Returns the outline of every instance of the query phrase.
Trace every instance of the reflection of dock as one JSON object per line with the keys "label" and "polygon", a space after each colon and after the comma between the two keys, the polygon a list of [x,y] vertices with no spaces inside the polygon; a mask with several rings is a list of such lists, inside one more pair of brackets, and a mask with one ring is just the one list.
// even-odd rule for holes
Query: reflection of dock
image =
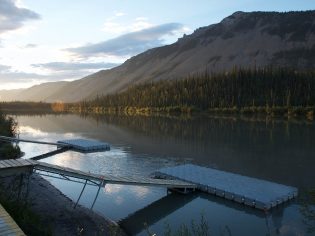
{"label": "reflection of dock", "polygon": [[69,148],[67,147],[63,147],[59,148],[56,150],[46,153],[30,158],[32,160],[40,160],[51,156],[65,152],[69,150]]}
{"label": "reflection of dock", "polygon": [[[145,229],[144,223],[150,227],[158,222],[163,223],[167,216],[171,215],[174,212],[182,208],[191,202],[197,200],[197,198],[213,203],[220,206],[228,208],[233,209],[242,214],[251,215],[259,218],[265,221],[268,232],[274,232],[278,229],[281,228],[284,208],[282,207],[277,208],[273,208],[271,212],[257,211],[256,209],[247,207],[245,205],[241,205],[231,201],[227,201],[220,197],[203,193],[198,193],[196,192],[188,195],[170,194],[162,198],[139,210],[123,219],[118,222],[121,227],[130,235],[136,235]],[[285,205],[289,205],[291,203],[285,203]]]}
{"label": "reflection of dock", "polygon": [[190,164],[186,164],[186,165],[164,168],[155,173],[155,177],[166,179],[176,179],[196,184],[198,190],[218,196],[262,210],[267,210],[291,199],[297,196],[298,191],[296,188],[258,179],[209,168],[207,168]]}
{"label": "reflection of dock", "polygon": [[174,194],[170,194],[156,201],[142,209],[128,216],[120,221],[119,224],[127,233],[131,235],[135,235],[141,232],[144,228],[143,224],[152,225],[162,219],[171,214],[171,213],[184,206],[196,198],[197,195],[193,194],[185,195]]}

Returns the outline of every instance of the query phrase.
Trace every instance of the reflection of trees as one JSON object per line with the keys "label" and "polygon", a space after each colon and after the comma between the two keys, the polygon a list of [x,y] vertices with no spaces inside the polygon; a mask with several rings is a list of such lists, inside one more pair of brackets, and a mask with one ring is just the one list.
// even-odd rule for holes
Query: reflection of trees
{"label": "reflection of trees", "polygon": [[308,187],[314,177],[313,168],[315,161],[311,156],[315,156],[314,144],[315,136],[315,124],[302,121],[288,121],[280,120],[252,119],[240,117],[210,117],[202,116],[185,118],[163,117],[128,116],[104,115],[102,116],[88,116],[87,119],[94,119],[98,122],[100,127],[118,127],[127,134],[125,141],[132,145],[134,152],[143,152],[151,154],[166,155],[183,158],[192,158],[195,164],[213,166],[223,170],[277,182],[298,187]]}
{"label": "reflection of trees", "polygon": [[314,189],[307,191],[306,195],[302,201],[302,203],[300,209],[301,213],[303,217],[303,222],[306,224],[308,233],[314,233],[315,231],[315,189]]}
{"label": "reflection of trees", "polygon": [[28,113],[36,112],[40,113],[41,112],[52,112],[52,108],[50,103],[36,102],[20,102],[16,101],[18,102],[1,102],[0,105],[3,110],[3,111],[7,111],[9,112],[13,111],[30,112]]}
{"label": "reflection of trees", "polygon": [[[275,145],[287,145],[287,142],[294,144],[295,143],[304,146],[312,147],[311,140],[315,140],[314,133],[314,123],[297,122],[270,120],[240,119],[231,117],[223,119],[222,118],[196,117],[181,118],[179,117],[135,116],[113,115],[89,115],[87,118],[93,117],[98,123],[104,123],[123,127],[137,133],[155,137],[168,138],[172,137],[178,139],[201,143],[205,142],[228,145],[228,144],[248,147],[249,144],[258,145],[268,144]],[[303,132],[300,132],[302,126],[306,126],[310,127]],[[305,140],[310,140],[306,144]],[[302,144],[300,140],[304,140]],[[304,137],[311,137],[307,139]]]}

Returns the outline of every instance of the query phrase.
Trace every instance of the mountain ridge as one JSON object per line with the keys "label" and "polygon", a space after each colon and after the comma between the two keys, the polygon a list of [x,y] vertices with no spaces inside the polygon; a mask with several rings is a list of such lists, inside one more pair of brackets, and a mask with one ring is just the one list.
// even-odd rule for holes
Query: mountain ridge
{"label": "mountain ridge", "polygon": [[[20,100],[27,100],[52,102],[57,101],[72,102],[84,99],[90,99],[98,95],[116,93],[124,90],[131,85],[165,79],[179,79],[195,73],[201,73],[207,71],[212,73],[229,71],[235,67],[251,68],[271,66],[294,68],[298,70],[306,70],[315,68],[315,10],[292,12],[281,13],[277,12],[235,12],[218,23],[196,29],[191,35],[185,35],[173,44],[151,49],[130,58],[121,65],[109,70],[102,70],[78,80],[61,84],[51,84],[45,87],[40,85],[35,88],[37,92],[42,88],[41,95],[26,96],[22,94],[28,94],[35,91],[33,87],[22,92],[16,96]],[[3,97],[1,90],[0,96]]]}

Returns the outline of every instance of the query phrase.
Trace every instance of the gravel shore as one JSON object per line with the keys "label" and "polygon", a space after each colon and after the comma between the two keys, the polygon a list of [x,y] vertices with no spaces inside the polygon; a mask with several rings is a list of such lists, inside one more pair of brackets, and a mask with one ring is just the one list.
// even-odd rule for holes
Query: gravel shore
{"label": "gravel shore", "polygon": [[[33,213],[39,216],[41,225],[49,227],[52,235],[121,235],[125,235],[125,234],[116,223],[99,215],[96,213],[84,207],[79,205],[74,209],[74,202],[57,189],[46,180],[37,174],[31,174],[28,182],[28,176],[23,176],[23,185],[21,188],[20,176],[15,176],[0,178],[1,190],[1,195],[11,200],[18,196],[20,200],[26,201],[28,206]],[[17,191],[19,189],[22,191]]]}

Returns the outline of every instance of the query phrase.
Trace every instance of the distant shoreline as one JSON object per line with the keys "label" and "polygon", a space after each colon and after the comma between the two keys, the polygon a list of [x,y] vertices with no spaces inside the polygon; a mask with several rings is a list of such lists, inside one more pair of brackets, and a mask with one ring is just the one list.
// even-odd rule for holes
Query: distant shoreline
{"label": "distant shoreline", "polygon": [[215,108],[204,110],[199,110],[193,107],[143,107],[145,108],[137,107],[90,107],[87,109],[79,109],[76,107],[68,107],[60,110],[46,109],[18,109],[15,107],[10,108],[10,103],[6,103],[5,108],[1,108],[3,112],[13,115],[18,114],[34,115],[53,114],[59,115],[60,114],[68,114],[95,115],[107,115],[148,116],[191,116],[200,115],[233,116],[238,116],[240,115],[249,117],[253,117],[257,116],[262,117],[266,117],[272,119],[277,118],[292,119],[290,118],[305,119],[314,122],[315,106],[294,106],[286,107],[277,106],[273,107],[265,106],[238,107]]}

